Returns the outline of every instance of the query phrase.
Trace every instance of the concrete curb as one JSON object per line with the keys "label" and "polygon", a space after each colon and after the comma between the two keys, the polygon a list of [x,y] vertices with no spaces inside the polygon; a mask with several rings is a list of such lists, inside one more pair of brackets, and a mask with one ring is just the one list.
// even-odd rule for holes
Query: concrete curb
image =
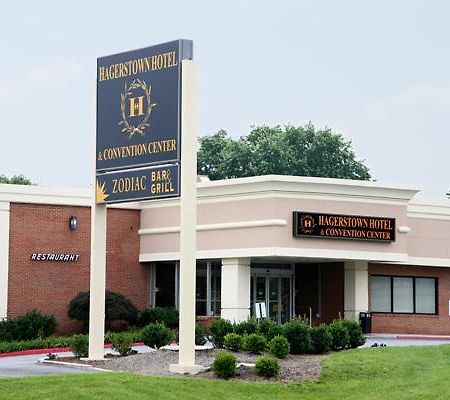
{"label": "concrete curb", "polygon": [[106,372],[115,372],[110,370],[95,367],[89,364],[72,363],[54,360],[50,360],[46,358],[42,358],[38,360],[38,363],[54,365],[68,367],[66,368],[83,369],[88,369],[93,371]]}
{"label": "concrete curb", "polygon": [[[35,349],[24,350],[5,353],[0,353],[0,358],[5,357],[21,356],[32,355],[45,354],[54,353],[69,352],[71,351],[69,347],[61,347],[57,348]],[[144,342],[137,342],[132,345],[135,346],[144,346]],[[104,347],[105,349],[109,349],[113,348],[111,344],[105,344]]]}

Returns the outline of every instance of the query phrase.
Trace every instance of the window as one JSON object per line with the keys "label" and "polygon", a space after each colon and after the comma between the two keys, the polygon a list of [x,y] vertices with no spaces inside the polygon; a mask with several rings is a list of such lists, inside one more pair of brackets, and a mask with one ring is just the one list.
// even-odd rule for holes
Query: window
{"label": "window", "polygon": [[371,276],[370,286],[371,292],[371,307],[373,312],[390,313],[429,314],[437,314],[437,278],[386,276]]}
{"label": "window", "polygon": [[221,264],[216,262],[197,262],[196,287],[196,316],[220,316],[221,306]]}

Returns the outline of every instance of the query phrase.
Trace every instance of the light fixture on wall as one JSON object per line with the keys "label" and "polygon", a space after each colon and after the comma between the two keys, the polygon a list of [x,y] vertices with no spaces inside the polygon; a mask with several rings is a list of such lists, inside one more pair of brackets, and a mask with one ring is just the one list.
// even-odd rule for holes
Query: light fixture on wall
{"label": "light fixture on wall", "polygon": [[71,216],[69,219],[69,226],[72,231],[75,231],[77,228],[77,217],[75,216]]}

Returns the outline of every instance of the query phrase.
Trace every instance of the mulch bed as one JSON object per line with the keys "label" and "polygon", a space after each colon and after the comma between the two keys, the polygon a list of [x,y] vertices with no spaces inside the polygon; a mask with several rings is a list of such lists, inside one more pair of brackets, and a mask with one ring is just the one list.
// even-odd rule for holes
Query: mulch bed
{"label": "mulch bed", "polygon": [[[151,353],[137,354],[125,357],[111,356],[103,361],[81,361],[75,357],[58,357],[57,360],[68,362],[87,364],[100,368],[109,370],[133,372],[148,375],[164,376],[177,375],[169,372],[169,364],[178,364],[178,352],[167,350],[159,350]],[[270,379],[257,376],[254,368],[246,366],[240,366],[238,376],[232,380],[260,381],[276,381],[284,383],[292,383],[300,381],[317,379],[320,375],[321,371],[321,361],[322,357],[319,355],[288,355],[287,358],[280,360],[281,371],[279,377]],[[215,356],[219,350],[213,349],[204,351],[196,351],[196,364],[208,367],[212,365]],[[239,363],[253,363],[261,356],[240,352],[235,354]],[[218,379],[211,370],[196,375],[199,377],[210,379]]]}

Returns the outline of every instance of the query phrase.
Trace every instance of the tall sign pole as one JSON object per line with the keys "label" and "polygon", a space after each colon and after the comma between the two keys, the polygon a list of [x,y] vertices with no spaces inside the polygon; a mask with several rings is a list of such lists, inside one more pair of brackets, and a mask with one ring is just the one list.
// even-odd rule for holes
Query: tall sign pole
{"label": "tall sign pole", "polygon": [[92,208],[89,352],[89,359],[103,359],[105,308],[106,242],[106,204],[179,197],[181,185],[180,226],[180,346],[179,363],[170,367],[173,372],[188,373],[197,372],[201,367],[195,365],[195,290],[196,268],[196,228],[197,80],[196,66],[193,60],[193,43],[189,40],[179,40],[145,48],[98,58],[97,63],[97,101],[95,201]]}
{"label": "tall sign pole", "polygon": [[195,61],[185,59],[182,63],[182,88],[181,131],[182,143],[180,221],[180,282],[179,313],[180,317],[179,328],[179,364],[170,364],[170,371],[178,373],[198,373],[203,367],[195,364],[195,322],[196,291],[195,287],[196,281],[196,231],[197,173],[197,68]]}

